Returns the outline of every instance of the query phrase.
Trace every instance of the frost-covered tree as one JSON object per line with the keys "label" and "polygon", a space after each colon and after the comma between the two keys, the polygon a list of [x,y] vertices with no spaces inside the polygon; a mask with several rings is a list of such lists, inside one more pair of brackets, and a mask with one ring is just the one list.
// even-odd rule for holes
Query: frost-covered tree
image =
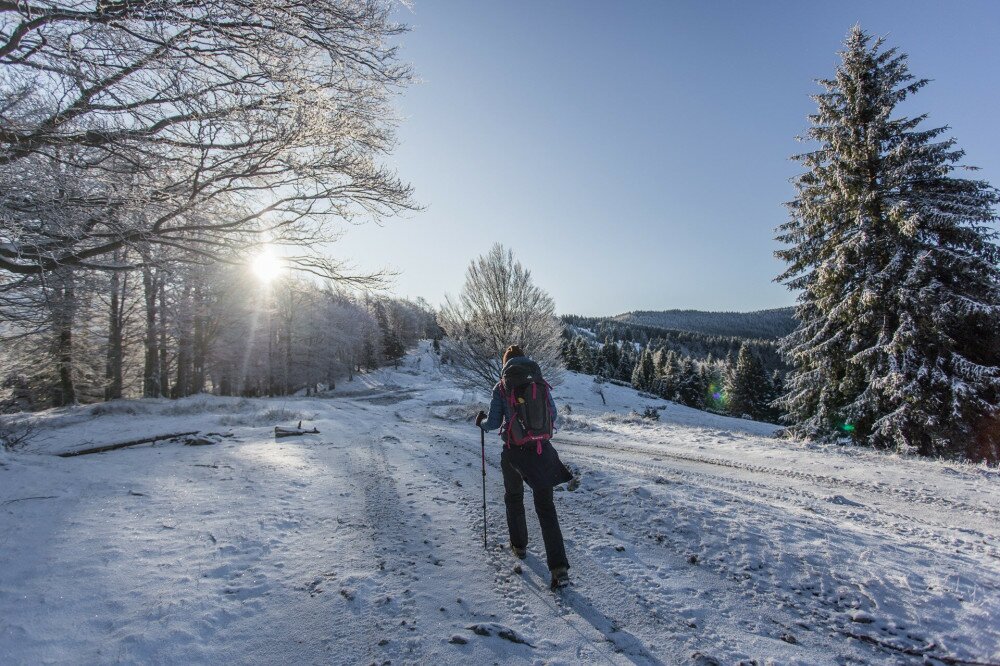
{"label": "frost-covered tree", "polygon": [[767,387],[766,406],[765,412],[763,417],[767,422],[778,423],[781,417],[781,411],[779,407],[778,401],[784,392],[784,376],[779,370],[775,370],[771,373]]}
{"label": "frost-covered tree", "polygon": [[[778,279],[800,293],[796,313],[798,328],[783,341],[783,350],[793,365],[781,403],[796,434],[823,437],[847,435],[858,442],[933,455],[967,453],[980,425],[996,414],[1000,405],[1000,253],[995,242],[997,191],[984,181],[958,177],[962,152],[943,128],[921,129],[925,116],[896,116],[896,107],[928,83],[909,74],[906,56],[856,27],[849,34],[834,78],[819,81],[824,91],[814,96],[818,108],[805,135],[817,148],[796,157],[808,170],[795,180],[797,196],[789,205],[790,219],[780,227],[779,240],[787,246],[776,253],[789,265]],[[987,457],[997,458],[998,441],[987,442]]]}
{"label": "frost-covered tree", "polygon": [[702,364],[702,382],[706,389],[703,403],[706,410],[725,413],[727,400],[724,385],[725,370],[722,361],[712,361]]}
{"label": "frost-covered tree", "polygon": [[[115,1],[47,0],[0,3],[0,289],[6,275],[46,274],[61,267],[123,269],[117,250],[145,246],[181,249],[186,260],[242,261],[264,237],[293,248],[286,261],[298,268],[335,279],[344,277],[341,267],[315,251],[345,218],[379,218],[413,207],[409,187],[380,162],[396,143],[392,98],[411,78],[410,68],[399,61],[393,38],[405,30],[391,19],[393,3],[386,0],[311,0]],[[126,263],[135,269],[145,264],[138,252]]]}
{"label": "frost-covered tree", "polygon": [[595,374],[595,356],[591,346],[584,337],[580,336],[575,339],[576,351],[580,366],[580,372],[591,374]]}
{"label": "frost-covered tree", "polygon": [[680,365],[680,358],[676,351],[670,350],[665,352],[661,350],[659,355],[660,361],[658,372],[657,389],[657,393],[662,397],[669,400],[677,400],[677,388]]}
{"label": "frost-covered tree", "polygon": [[562,363],[559,352],[563,327],[555,316],[555,306],[551,297],[533,282],[530,271],[516,260],[511,250],[496,243],[487,254],[474,260],[467,269],[465,284],[457,299],[448,298],[439,315],[439,323],[449,337],[444,341],[452,363],[447,367],[470,387],[491,387],[500,377],[502,352],[511,344],[517,344],[540,365],[547,380],[553,384],[561,379]]}
{"label": "frost-covered tree", "polygon": [[689,357],[684,357],[680,360],[677,374],[676,393],[679,402],[690,407],[701,408],[704,403],[704,397],[707,391],[706,381],[695,361]]}
{"label": "frost-covered tree", "polygon": [[654,357],[652,351],[647,347],[642,351],[637,364],[635,365],[631,379],[631,383],[637,390],[646,391],[651,391],[655,382],[656,374]]}
{"label": "frost-covered tree", "polygon": [[632,373],[637,362],[636,355],[634,348],[631,343],[622,347],[617,372],[617,379],[624,381],[631,381]]}
{"label": "frost-covered tree", "polygon": [[620,360],[620,351],[617,344],[610,336],[606,336],[601,351],[605,376],[612,377],[616,375]]}
{"label": "frost-covered tree", "polygon": [[731,376],[731,380],[726,392],[728,399],[728,407],[731,414],[741,417],[746,415],[756,419],[767,418],[770,393],[770,381],[763,366],[750,350],[749,346],[745,343],[741,346],[737,359],[736,367]]}

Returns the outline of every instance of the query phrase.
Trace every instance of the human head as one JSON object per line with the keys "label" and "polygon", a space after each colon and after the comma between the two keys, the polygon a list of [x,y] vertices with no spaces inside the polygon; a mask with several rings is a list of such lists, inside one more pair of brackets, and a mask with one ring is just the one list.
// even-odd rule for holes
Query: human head
{"label": "human head", "polygon": [[506,366],[506,364],[510,358],[522,356],[524,355],[521,349],[518,345],[510,345],[506,350],[503,355],[502,364]]}

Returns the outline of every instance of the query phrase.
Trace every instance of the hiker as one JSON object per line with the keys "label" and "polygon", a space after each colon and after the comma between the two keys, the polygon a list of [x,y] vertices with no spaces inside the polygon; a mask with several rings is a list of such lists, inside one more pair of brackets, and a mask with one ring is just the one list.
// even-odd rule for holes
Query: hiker
{"label": "hiker", "polygon": [[512,345],[504,352],[501,379],[493,389],[489,415],[480,411],[475,424],[487,432],[501,426],[500,435],[505,443],[500,458],[505,491],[504,499],[512,553],[520,559],[525,559],[528,537],[523,500],[525,481],[531,487],[536,513],[540,523],[553,590],[567,584],[569,566],[553,500],[553,486],[572,480],[572,475],[561,462],[550,442],[557,413],[548,385],[543,379],[538,364],[525,355],[517,345]]}

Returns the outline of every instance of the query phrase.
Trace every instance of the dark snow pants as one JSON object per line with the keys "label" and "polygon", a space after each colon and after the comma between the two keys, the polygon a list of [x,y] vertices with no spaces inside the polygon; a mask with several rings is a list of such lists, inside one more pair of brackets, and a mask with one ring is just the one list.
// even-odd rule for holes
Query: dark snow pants
{"label": "dark snow pants", "polygon": [[[524,549],[528,542],[528,536],[524,504],[524,481],[522,476],[511,463],[508,448],[501,453],[501,469],[504,481],[506,514],[511,545]],[[550,570],[561,567],[568,568],[569,566],[554,504],[552,487],[532,490],[535,510],[539,520],[547,558],[547,565]]]}

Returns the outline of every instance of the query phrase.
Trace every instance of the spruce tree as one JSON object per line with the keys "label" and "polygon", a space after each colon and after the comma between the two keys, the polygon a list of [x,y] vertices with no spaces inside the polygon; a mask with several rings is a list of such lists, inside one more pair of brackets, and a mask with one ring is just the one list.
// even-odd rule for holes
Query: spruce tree
{"label": "spruce tree", "polygon": [[573,343],[564,341],[562,351],[562,356],[567,370],[574,372],[580,372],[581,366],[577,351],[577,346]]}
{"label": "spruce tree", "polygon": [[727,388],[728,408],[731,414],[738,417],[747,416],[756,419],[766,418],[769,393],[770,381],[763,366],[750,350],[749,345],[745,342],[741,345],[737,360],[735,370],[732,375],[731,382]]}
{"label": "spruce tree", "polygon": [[655,380],[655,364],[652,353],[647,346],[642,352],[638,362],[635,366],[632,376],[632,385],[637,389],[643,391],[650,391]]}
{"label": "spruce tree", "polygon": [[600,356],[602,365],[602,375],[611,378],[615,377],[617,374],[620,358],[619,348],[612,338],[606,336],[600,352]]}
{"label": "spruce tree", "polygon": [[779,422],[781,415],[781,411],[777,402],[784,391],[784,379],[780,370],[773,370],[766,385],[763,411],[760,418],[763,420],[774,423]]}
{"label": "spruce tree", "polygon": [[[1000,252],[995,242],[997,191],[984,181],[957,177],[962,152],[953,139],[942,136],[948,128],[918,129],[925,117],[893,117],[895,107],[928,83],[909,74],[906,56],[856,27],[849,33],[834,79],[818,81],[825,90],[814,97],[818,107],[805,137],[819,144],[815,150],[796,157],[808,170],[794,181],[798,196],[789,205],[790,219],[779,228],[778,240],[787,245],[776,254],[789,265],[778,280],[800,293],[796,309],[797,329],[781,343],[793,367],[780,403],[797,434],[827,438],[846,435],[858,442],[933,455],[962,453],[975,438],[976,428],[1000,410]],[[994,440],[987,447],[995,458],[1000,443]]]}
{"label": "spruce tree", "polygon": [[581,373],[593,374],[593,361],[590,346],[583,337],[577,337],[575,341],[576,345],[576,354],[579,361]]}
{"label": "spruce tree", "polygon": [[659,377],[665,374],[666,366],[666,362],[667,350],[660,348],[654,353],[656,376]]}
{"label": "spruce tree", "polygon": [[630,381],[636,362],[630,345],[623,346],[619,359],[619,363],[617,375],[617,379],[621,381]]}
{"label": "spruce tree", "polygon": [[705,388],[703,405],[705,410],[722,413],[726,413],[726,397],[725,384],[723,379],[722,362],[715,360],[716,361],[702,363],[702,381]]}
{"label": "spruce tree", "polygon": [[677,374],[676,391],[679,402],[690,407],[701,408],[704,403],[704,396],[707,391],[707,387],[703,385],[703,378],[697,366],[691,357],[684,357],[679,363]]}
{"label": "spruce tree", "polygon": [[393,363],[397,367],[400,359],[405,356],[406,350],[397,333],[395,330],[390,330],[383,336],[383,353],[385,358]]}
{"label": "spruce tree", "polygon": [[659,380],[659,394],[665,399],[677,401],[677,389],[680,364],[680,358],[676,351],[670,349],[666,354],[662,356],[663,362],[663,369],[662,374]]}

